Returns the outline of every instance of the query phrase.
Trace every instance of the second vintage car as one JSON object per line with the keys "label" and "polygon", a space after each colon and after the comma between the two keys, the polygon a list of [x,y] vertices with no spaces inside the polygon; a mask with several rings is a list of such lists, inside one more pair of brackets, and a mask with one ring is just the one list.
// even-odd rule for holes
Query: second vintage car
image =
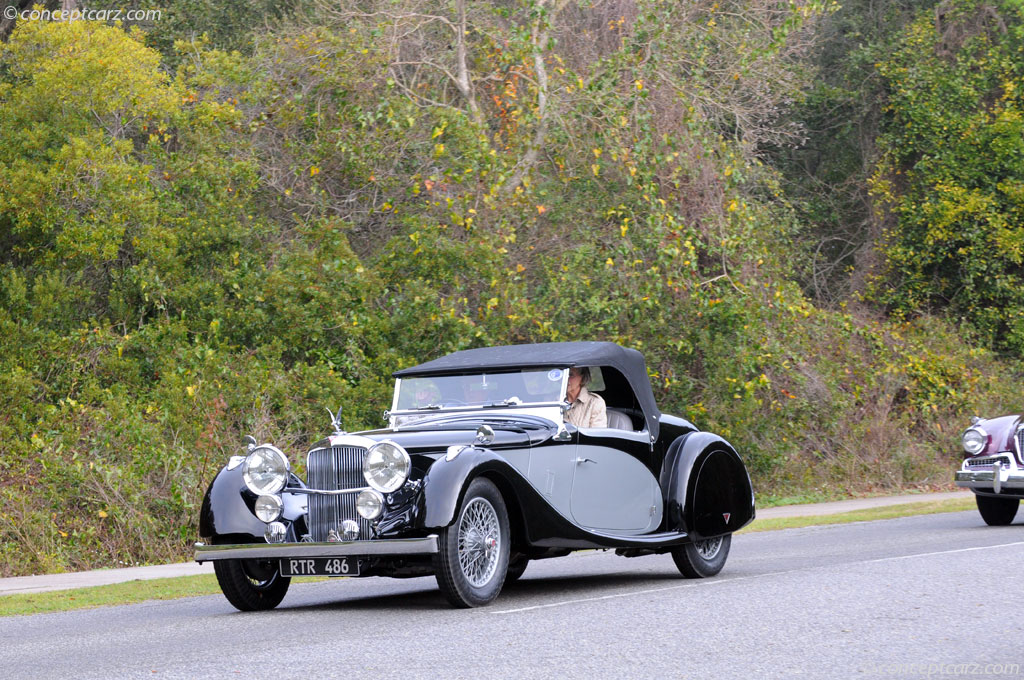
{"label": "second vintage car", "polygon": [[[754,499],[749,475],[735,448],[722,438],[657,409],[642,354],[608,342],[570,342],[468,349],[397,372],[387,429],[346,434],[334,417],[335,432],[308,451],[305,482],[295,475],[283,451],[251,439],[246,452],[231,459],[212,482],[203,501],[195,560],[212,561],[224,596],[239,610],[271,609],[282,601],[293,575],[435,577],[442,593],[456,607],[484,606],[496,599],[504,584],[521,576],[530,561],[566,555],[580,549],[609,549],[626,558],[669,553],[683,576],[697,578],[716,575],[726,563],[733,533],[754,519]],[[576,427],[565,420],[570,369],[588,367],[592,392],[601,394],[607,406],[607,427]]]}
{"label": "second vintage car", "polygon": [[990,419],[974,418],[972,424],[961,436],[965,457],[960,470],[955,473],[955,482],[957,486],[968,488],[974,492],[977,506],[983,520],[989,525],[998,526],[1011,524],[1017,512],[1020,500],[1024,498],[1024,417],[1017,415],[1008,415]]}

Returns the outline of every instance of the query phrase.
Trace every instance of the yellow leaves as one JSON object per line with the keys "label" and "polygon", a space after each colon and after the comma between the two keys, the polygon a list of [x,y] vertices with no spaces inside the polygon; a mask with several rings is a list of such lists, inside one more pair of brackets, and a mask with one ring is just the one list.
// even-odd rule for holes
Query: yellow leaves
{"label": "yellow leaves", "polygon": [[492,310],[496,308],[499,303],[499,299],[496,297],[491,297],[486,303],[487,308]]}
{"label": "yellow leaves", "polygon": [[734,212],[738,209],[739,205],[737,200],[733,198],[730,202],[727,207],[728,212]]}
{"label": "yellow leaves", "polygon": [[516,263],[516,271],[517,273],[521,273],[525,271],[526,269],[527,268],[520,263]]}
{"label": "yellow leaves", "polygon": [[435,144],[434,153],[435,157],[439,157],[445,154],[445,146],[443,143]]}
{"label": "yellow leaves", "polygon": [[444,133],[447,127],[448,123],[444,122],[439,126],[434,128],[432,132],[431,139],[435,139]]}
{"label": "yellow leaves", "polygon": [[108,517],[108,513],[104,510],[100,510],[97,514],[99,518],[104,519]]}
{"label": "yellow leaves", "polygon": [[197,387],[196,385],[188,385],[185,389],[186,393],[190,398],[195,396],[196,391]]}
{"label": "yellow leaves", "polygon": [[639,92],[643,90],[644,84],[642,79],[638,79],[634,81],[635,89]]}
{"label": "yellow leaves", "polygon": [[538,213],[538,215],[543,215],[546,211],[546,207],[543,205],[538,204],[537,206],[536,204],[536,209]]}
{"label": "yellow leaves", "polygon": [[317,175],[320,171],[319,167],[315,166],[311,166],[309,172],[309,173],[311,177]]}
{"label": "yellow leaves", "polygon": [[613,267],[614,265],[614,261],[611,257],[607,258],[607,259],[605,263],[607,267]]}
{"label": "yellow leaves", "polygon": [[596,177],[600,176],[600,167],[602,167],[598,164],[593,164],[590,166],[593,174]]}
{"label": "yellow leaves", "polygon": [[601,157],[602,153],[602,149],[598,148],[593,148],[592,150],[593,156],[594,154],[595,159],[599,159]]}

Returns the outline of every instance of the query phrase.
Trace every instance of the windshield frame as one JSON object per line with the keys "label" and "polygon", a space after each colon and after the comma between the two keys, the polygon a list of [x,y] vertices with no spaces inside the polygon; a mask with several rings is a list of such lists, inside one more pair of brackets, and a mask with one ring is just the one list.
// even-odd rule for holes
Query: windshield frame
{"label": "windshield frame", "polygon": [[[525,411],[555,423],[561,422],[563,410],[568,405],[564,398],[568,387],[569,366],[552,367],[561,371],[558,394],[562,395],[562,399],[557,401],[519,402],[493,402],[487,403],[415,408],[411,409],[399,409],[398,405],[403,378],[396,378],[391,407],[385,414],[391,427],[395,429],[413,424],[409,422],[402,422],[402,417],[419,416],[416,421],[427,418],[449,414],[463,415],[476,412],[493,416],[510,411],[521,412]],[[469,372],[458,374],[465,377],[495,375],[501,373],[515,373],[532,372],[530,366],[516,371],[489,371]],[[426,375],[412,377],[408,379],[453,377],[450,374],[436,376]]]}

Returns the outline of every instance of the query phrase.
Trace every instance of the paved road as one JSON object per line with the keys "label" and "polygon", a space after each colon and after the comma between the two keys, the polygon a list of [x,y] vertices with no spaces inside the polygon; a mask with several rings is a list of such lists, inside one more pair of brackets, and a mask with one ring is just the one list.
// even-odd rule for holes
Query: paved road
{"label": "paved road", "polygon": [[956,677],[987,672],[989,677],[1024,677],[1024,615],[1017,592],[1007,586],[1024,564],[1024,520],[1005,528],[984,527],[974,511],[736,536],[729,562],[720,577],[701,581],[681,581],[669,556],[626,559],[597,551],[536,563],[490,607],[465,612],[448,609],[431,579],[394,580],[372,579],[294,585],[279,610],[255,614],[236,613],[220,595],[77,612],[0,619],[0,668],[8,678],[386,677],[461,678],[793,678]]}

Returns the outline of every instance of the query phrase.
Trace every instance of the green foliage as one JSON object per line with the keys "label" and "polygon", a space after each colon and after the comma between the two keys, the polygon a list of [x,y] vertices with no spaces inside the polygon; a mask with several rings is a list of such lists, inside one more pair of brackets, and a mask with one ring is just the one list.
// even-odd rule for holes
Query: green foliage
{"label": "green foliage", "polygon": [[1024,191],[1024,95],[1019,84],[1024,73],[1024,18],[1019,3],[982,3],[966,0],[950,4],[938,21],[929,13],[909,26],[897,51],[877,65],[889,88],[889,119],[879,143],[884,155],[873,179],[873,192],[891,212],[894,221],[884,248],[887,270],[873,293],[902,316],[941,308],[970,322],[987,345],[1016,352],[1024,348],[1022,259],[1024,255]]}
{"label": "green foliage", "polygon": [[[249,35],[212,22],[208,41],[162,25],[146,35],[92,22],[19,24],[0,58],[0,171],[0,502],[11,512],[0,539],[0,572],[10,574],[185,558],[206,485],[246,433],[281,445],[301,467],[303,450],[327,430],[323,407],[344,405],[347,430],[377,427],[389,397],[392,371],[457,349],[492,344],[578,339],[609,339],[644,351],[660,407],[727,436],[743,453],[760,492],[834,494],[840,489],[930,483],[947,478],[953,432],[976,410],[1015,408],[1007,367],[931,318],[896,324],[814,307],[796,283],[804,227],[762,150],[797,138],[780,113],[803,94],[809,71],[802,44],[828,5],[746,0],[734,3],[646,3],[635,8],[538,1],[514,6],[469,3],[460,51],[454,3],[402,19],[411,4],[369,1],[357,16],[329,6]],[[1012,119],[1006,118],[992,150],[1014,151]]]}

